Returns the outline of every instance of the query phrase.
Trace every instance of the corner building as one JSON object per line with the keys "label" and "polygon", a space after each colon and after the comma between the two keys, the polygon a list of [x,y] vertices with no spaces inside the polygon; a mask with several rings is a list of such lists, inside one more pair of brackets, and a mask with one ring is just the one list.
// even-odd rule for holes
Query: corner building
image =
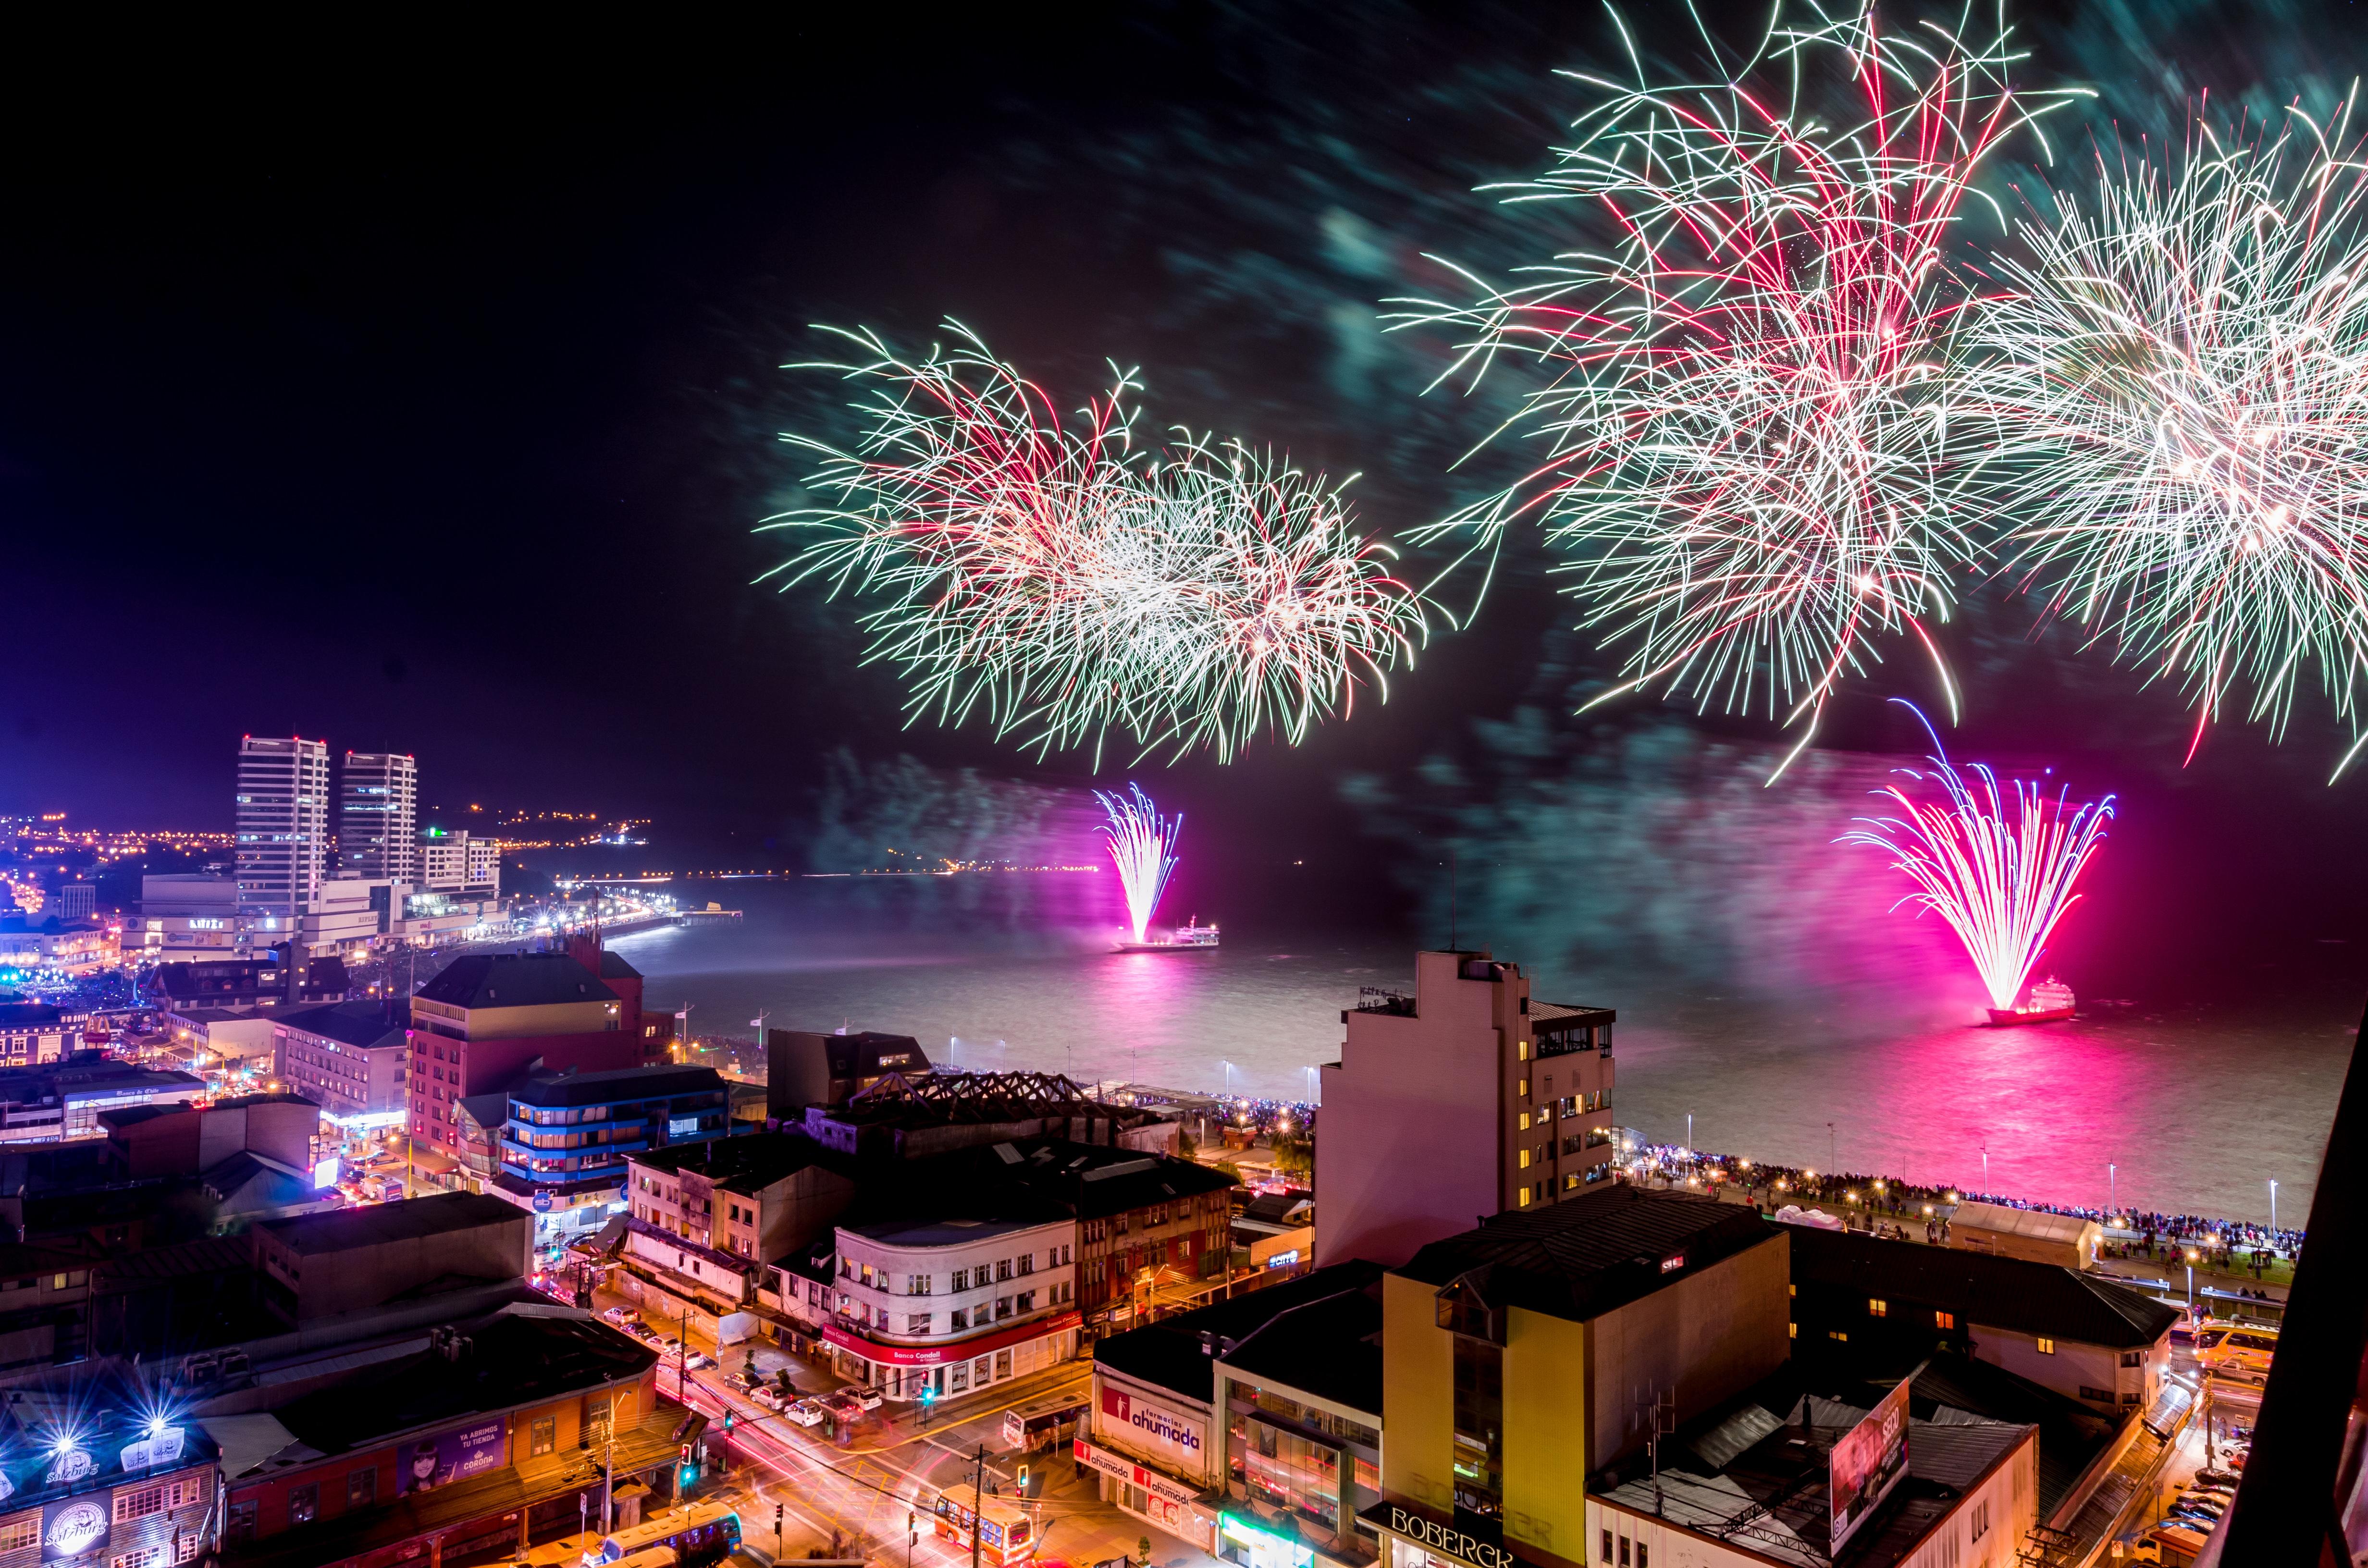
{"label": "corner building", "polygon": [[1418,952],[1415,994],[1375,994],[1343,1017],[1341,1060],[1323,1067],[1321,1135],[1316,1146],[1317,1264],[1360,1258],[1401,1265],[1426,1244],[1464,1232],[1478,1219],[1558,1202],[1596,1189],[1613,1176],[1612,1009],[1537,1002],[1519,967],[1481,951]]}

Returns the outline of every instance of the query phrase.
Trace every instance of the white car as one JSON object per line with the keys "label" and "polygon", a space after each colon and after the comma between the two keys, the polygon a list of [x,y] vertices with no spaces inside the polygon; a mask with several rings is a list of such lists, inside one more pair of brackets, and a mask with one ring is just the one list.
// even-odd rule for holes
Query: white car
{"label": "white car", "polygon": [[684,1348],[682,1340],[675,1335],[661,1335],[651,1342],[654,1347],[659,1350],[663,1358],[673,1358],[680,1356]]}
{"label": "white car", "polygon": [[848,1391],[866,1412],[880,1409],[884,1402],[884,1392],[879,1388],[867,1386]]}
{"label": "white car", "polygon": [[825,1414],[819,1403],[812,1399],[801,1399],[791,1404],[782,1414],[789,1419],[803,1426],[811,1427],[820,1425],[825,1418]]}
{"label": "white car", "polygon": [[748,1391],[747,1396],[751,1402],[767,1410],[780,1411],[788,1402],[776,1386],[769,1384],[758,1384]]}
{"label": "white car", "polygon": [[635,1309],[622,1306],[613,1306],[603,1311],[600,1315],[608,1323],[621,1329],[639,1320]]}
{"label": "white car", "polygon": [[719,1364],[714,1358],[702,1352],[694,1349],[689,1351],[685,1355],[683,1363],[687,1370],[700,1370],[714,1367]]}

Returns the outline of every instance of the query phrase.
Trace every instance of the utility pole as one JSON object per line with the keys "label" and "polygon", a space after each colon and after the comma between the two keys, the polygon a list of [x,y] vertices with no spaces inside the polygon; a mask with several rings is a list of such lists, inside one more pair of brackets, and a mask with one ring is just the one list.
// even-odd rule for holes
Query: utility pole
{"label": "utility pole", "polygon": [[603,1469],[604,1473],[603,1535],[608,1535],[613,1531],[613,1465],[614,1432],[618,1395],[611,1395],[609,1402]]}
{"label": "utility pole", "polygon": [[971,1568],[979,1568],[983,1521],[983,1471],[985,1449],[983,1443],[978,1447],[974,1462],[973,1517],[971,1523],[972,1544]]}
{"label": "utility pole", "polygon": [[1659,1438],[1675,1428],[1675,1392],[1664,1397],[1655,1384],[1632,1397],[1635,1404],[1643,1408],[1632,1420],[1632,1426],[1642,1425],[1647,1428],[1649,1459],[1654,1493],[1656,1518],[1663,1516],[1664,1499],[1657,1471],[1657,1449]]}

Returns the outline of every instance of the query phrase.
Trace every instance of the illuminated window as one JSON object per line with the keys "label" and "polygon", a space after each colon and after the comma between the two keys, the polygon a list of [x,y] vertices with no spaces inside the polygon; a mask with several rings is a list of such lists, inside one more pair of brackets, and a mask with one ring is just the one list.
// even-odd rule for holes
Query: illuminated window
{"label": "illuminated window", "polygon": [[1946,1330],[1953,1329],[1956,1325],[1955,1316],[1952,1312],[1936,1311],[1934,1316],[1936,1327]]}
{"label": "illuminated window", "polygon": [[1525,1077],[1518,1081],[1518,1094],[1519,1097],[1525,1100],[1529,1098],[1531,1091],[1529,1079]]}
{"label": "illuminated window", "polygon": [[1788,1338],[1798,1339],[1798,1323],[1788,1323]]}
{"label": "illuminated window", "polygon": [[1797,1297],[1797,1283],[1788,1285],[1788,1294],[1793,1297]]}
{"label": "illuminated window", "polygon": [[537,1457],[552,1454],[555,1449],[556,1416],[546,1416],[534,1419],[530,1425],[529,1457]]}
{"label": "illuminated window", "polygon": [[1887,1316],[1887,1301],[1870,1298],[1868,1301],[1868,1312],[1870,1316],[1879,1317]]}
{"label": "illuminated window", "polygon": [[1517,1207],[1527,1207],[1531,1201],[1531,1189],[1525,1186],[1520,1191],[1518,1195]]}
{"label": "illuminated window", "polygon": [[129,1488],[119,1491],[114,1497],[114,1522],[120,1524],[138,1519],[165,1510],[165,1487],[160,1483],[136,1488]]}
{"label": "illuminated window", "polygon": [[1519,1113],[1518,1125],[1518,1130],[1526,1131],[1530,1129],[1531,1121],[1531,1113],[1523,1111]]}
{"label": "illuminated window", "polygon": [[1828,1338],[1838,1342],[1847,1342],[1849,1336],[1846,1332],[1838,1330],[1828,1330]]}
{"label": "illuminated window", "polygon": [[2041,1337],[2036,1340],[2037,1348],[2041,1354],[2055,1354],[2056,1350],[2055,1343],[2052,1338]]}
{"label": "illuminated window", "polygon": [[1525,1147],[1519,1151],[1519,1167],[1526,1169],[1531,1165],[1531,1151]]}

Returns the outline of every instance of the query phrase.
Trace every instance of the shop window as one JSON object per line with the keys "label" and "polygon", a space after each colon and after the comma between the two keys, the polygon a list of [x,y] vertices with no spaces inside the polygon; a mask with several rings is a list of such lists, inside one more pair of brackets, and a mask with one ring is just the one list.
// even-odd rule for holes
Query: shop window
{"label": "shop window", "polygon": [[954,1365],[949,1370],[949,1392],[954,1393],[965,1392],[968,1386],[969,1375],[969,1366],[967,1362]]}
{"label": "shop window", "polygon": [[535,1418],[530,1425],[529,1458],[552,1454],[556,1449],[556,1419],[553,1415]]}
{"label": "shop window", "polygon": [[377,1469],[373,1466],[349,1472],[347,1484],[347,1510],[351,1511],[374,1506],[377,1477]]}
{"label": "shop window", "polygon": [[1008,1378],[1012,1371],[1012,1353],[1008,1349],[996,1352],[995,1358],[995,1377],[998,1380]]}
{"label": "shop window", "polygon": [[291,1487],[288,1494],[288,1509],[289,1522],[291,1527],[313,1521],[318,1515],[319,1488],[317,1483],[307,1483],[299,1486]]}

